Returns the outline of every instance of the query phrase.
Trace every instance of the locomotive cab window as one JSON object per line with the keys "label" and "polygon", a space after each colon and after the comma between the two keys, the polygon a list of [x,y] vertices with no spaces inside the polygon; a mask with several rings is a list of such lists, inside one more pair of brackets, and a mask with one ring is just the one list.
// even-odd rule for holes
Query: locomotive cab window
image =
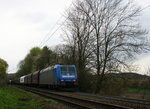
{"label": "locomotive cab window", "polygon": [[60,69],[62,73],[74,73],[75,72],[75,68],[73,67],[61,67]]}
{"label": "locomotive cab window", "polygon": [[68,67],[68,71],[71,72],[75,72],[75,68],[73,67]]}

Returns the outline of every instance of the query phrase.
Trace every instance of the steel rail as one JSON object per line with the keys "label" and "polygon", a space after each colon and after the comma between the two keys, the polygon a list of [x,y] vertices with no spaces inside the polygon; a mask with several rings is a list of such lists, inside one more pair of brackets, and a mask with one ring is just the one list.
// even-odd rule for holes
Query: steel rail
{"label": "steel rail", "polygon": [[146,105],[150,106],[150,100],[141,99],[127,98],[123,97],[111,96],[95,95],[94,95],[83,93],[78,93],[74,95],[85,96],[94,97],[100,99],[113,100],[113,101],[116,100],[114,101],[125,102],[126,102],[130,103],[128,102],[133,103],[135,104],[136,103],[137,104]]}
{"label": "steel rail", "polygon": [[100,102],[92,100],[83,99],[83,97],[81,100],[81,98],[69,96],[60,94],[57,93],[57,94],[53,92],[50,92],[46,90],[28,87],[20,86],[18,87],[21,88],[27,91],[29,91],[33,93],[35,93],[42,96],[55,99],[56,100],[67,103],[68,104],[74,105],[74,106],[79,108],[79,107],[83,109],[134,109],[129,107],[117,105],[103,102]]}

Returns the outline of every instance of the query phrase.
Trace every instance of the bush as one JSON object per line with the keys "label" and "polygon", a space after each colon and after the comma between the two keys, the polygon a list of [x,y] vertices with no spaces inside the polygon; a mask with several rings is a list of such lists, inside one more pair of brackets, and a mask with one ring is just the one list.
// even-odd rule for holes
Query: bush
{"label": "bush", "polygon": [[7,81],[6,80],[6,75],[0,75],[0,88],[6,86]]}
{"label": "bush", "polygon": [[119,79],[105,79],[107,80],[103,81],[102,86],[102,88],[100,92],[101,94],[114,95],[119,95],[123,93],[123,89],[125,89],[123,87],[124,83],[123,85],[123,80]]}
{"label": "bush", "polygon": [[6,85],[6,71],[8,66],[7,62],[0,58],[0,87],[2,87]]}

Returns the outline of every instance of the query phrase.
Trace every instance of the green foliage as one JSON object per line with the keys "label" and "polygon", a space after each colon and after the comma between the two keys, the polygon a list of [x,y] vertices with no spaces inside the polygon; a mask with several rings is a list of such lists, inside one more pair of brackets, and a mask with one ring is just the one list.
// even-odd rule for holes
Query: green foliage
{"label": "green foliage", "polygon": [[7,62],[0,58],[0,76],[3,75],[7,74],[6,73],[6,69],[7,71],[8,66]]}
{"label": "green foliage", "polygon": [[28,74],[36,70],[34,67],[34,64],[36,63],[34,63],[37,58],[37,56],[39,56],[42,52],[43,51],[39,48],[37,47],[33,47],[35,48],[32,48],[25,58],[24,60],[20,61],[19,65],[19,69],[17,73],[17,76],[20,77],[20,76]]}
{"label": "green foliage", "polygon": [[0,87],[3,87],[6,83],[6,71],[8,67],[8,66],[7,62],[0,58]]}
{"label": "green foliage", "polygon": [[[42,53],[42,51],[39,47],[35,47],[31,49],[29,54],[28,55],[30,55],[32,57],[37,56]],[[29,56],[27,56],[27,57],[28,57]]]}
{"label": "green foliage", "polygon": [[139,89],[133,88],[127,88],[126,92],[131,93],[139,93],[146,94],[150,94],[150,90]]}
{"label": "green foliage", "polygon": [[49,48],[45,46],[42,50],[42,52],[37,58],[35,61],[35,68],[36,70],[40,70],[54,64],[57,64],[55,63],[56,61],[55,55],[56,55],[52,50],[48,49]]}
{"label": "green foliage", "polygon": [[46,46],[42,49],[41,49],[37,47],[32,48],[25,58],[24,60],[20,61],[19,65],[19,69],[17,73],[17,76],[20,77],[20,76],[28,74],[38,70],[40,70],[54,64],[56,64],[56,53],[55,53],[47,47]]}

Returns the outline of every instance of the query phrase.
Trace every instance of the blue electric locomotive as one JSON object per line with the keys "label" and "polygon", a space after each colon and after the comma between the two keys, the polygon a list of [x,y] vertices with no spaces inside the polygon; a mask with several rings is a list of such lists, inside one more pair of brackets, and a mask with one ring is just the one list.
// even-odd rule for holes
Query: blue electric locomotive
{"label": "blue electric locomotive", "polygon": [[58,87],[76,87],[78,85],[77,80],[77,73],[75,65],[56,65],[52,67],[49,67],[40,71],[39,74],[39,85],[42,86]]}

